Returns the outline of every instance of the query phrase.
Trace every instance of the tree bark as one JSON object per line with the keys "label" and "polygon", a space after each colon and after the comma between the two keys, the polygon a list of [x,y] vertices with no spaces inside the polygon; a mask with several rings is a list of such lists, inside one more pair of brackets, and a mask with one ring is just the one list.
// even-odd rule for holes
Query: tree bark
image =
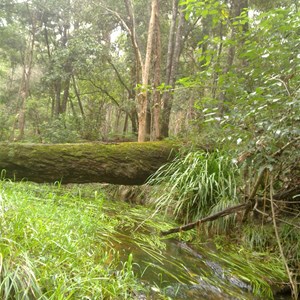
{"label": "tree bark", "polygon": [[144,142],[148,139],[147,134],[147,119],[148,97],[148,87],[150,71],[151,63],[151,59],[154,57],[152,52],[154,44],[154,33],[157,21],[158,21],[158,5],[158,0],[152,0],[151,7],[151,15],[149,24],[147,42],[146,51],[145,62],[142,66],[142,91],[139,93],[137,98],[138,102],[139,127],[138,132],[138,142]]}
{"label": "tree bark", "polygon": [[[155,32],[155,40],[154,38],[155,45],[154,50],[155,48],[154,55],[154,70],[153,83],[154,89],[153,94],[152,121],[152,133],[151,140],[155,141],[160,139],[161,107],[161,94],[159,90],[158,91],[158,87],[161,83],[161,35],[159,17],[157,13],[156,17],[157,19],[155,23],[156,23]],[[159,7],[158,10],[159,12]]]}
{"label": "tree bark", "polygon": [[124,0],[125,6],[127,11],[129,22],[129,26],[127,26],[125,22],[121,23],[124,25],[130,36],[135,55],[136,65],[136,82],[139,83],[141,77],[140,72],[143,68],[143,61],[139,46],[137,40],[136,31],[135,18],[134,14],[131,0]]}
{"label": "tree bark", "polygon": [[[23,66],[21,84],[20,82],[19,99],[19,106],[20,104],[18,115],[18,127],[19,131],[18,135],[15,140],[23,140],[25,133],[25,120],[26,108],[27,100],[30,95],[30,83],[33,64],[34,48],[34,44],[36,36],[37,27],[35,14],[30,11],[30,9],[27,5],[27,11],[30,17],[31,23],[31,28],[29,31],[29,35],[26,47],[24,53],[21,54],[23,60],[22,62]],[[13,133],[14,137],[15,124],[14,123]]]}
{"label": "tree bark", "polygon": [[114,144],[92,143],[70,144],[30,144],[8,143],[0,143],[0,167],[1,175],[13,180],[27,180],[39,183],[61,181],[63,184],[68,183],[82,183],[97,182],[127,185],[139,185],[145,183],[148,177],[152,174],[160,167],[174,157],[180,145],[170,142],[148,142],[146,143],[126,143]]}
{"label": "tree bark", "polygon": [[[177,70],[180,56],[182,48],[182,37],[183,29],[186,23],[185,18],[184,11],[182,10],[180,11],[178,24],[176,31],[175,28],[178,11],[178,1],[174,0],[173,2],[172,23],[170,29],[169,36],[168,55],[167,60],[166,81],[166,85],[170,87],[174,90],[175,86]],[[169,137],[169,125],[172,106],[173,98],[173,91],[166,91],[163,95],[162,99],[163,105],[162,117],[161,128],[161,137]]]}
{"label": "tree bark", "polygon": [[74,92],[76,96],[79,108],[80,108],[81,115],[83,119],[84,121],[85,119],[85,115],[81,99],[80,93],[77,86],[76,82],[75,77],[76,76],[72,75],[72,79]]}
{"label": "tree bark", "polygon": [[[134,50],[136,62],[136,82],[141,84],[141,89],[137,95],[138,119],[138,141],[143,142],[148,139],[147,132],[147,120],[148,98],[148,89],[151,61],[153,58],[153,53],[152,53],[154,41],[154,32],[158,18],[158,0],[152,0],[151,5],[151,15],[149,23],[147,40],[146,49],[145,60],[143,61],[140,49],[137,41],[136,32],[136,27],[133,9],[131,0],[124,0],[125,5],[129,19],[129,26],[124,21],[122,22],[129,34],[131,38],[132,44]],[[141,70],[141,76],[139,71],[139,70]]]}

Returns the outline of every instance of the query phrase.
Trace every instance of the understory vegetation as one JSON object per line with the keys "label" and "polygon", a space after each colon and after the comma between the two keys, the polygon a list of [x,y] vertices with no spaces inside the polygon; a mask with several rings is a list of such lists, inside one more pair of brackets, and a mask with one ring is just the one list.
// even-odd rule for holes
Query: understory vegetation
{"label": "understory vegetation", "polygon": [[[199,268],[194,264],[194,257],[190,266],[182,262],[183,257],[174,257],[165,246],[173,240],[163,239],[159,236],[159,231],[177,224],[169,220],[163,221],[160,215],[156,215],[148,208],[110,200],[100,185],[62,186],[58,183],[54,185],[40,185],[27,182],[16,183],[3,179],[0,183],[0,211],[1,215],[0,260],[1,281],[0,288],[1,299],[29,299],[139,299],[144,296],[148,299],[183,299],[175,297],[181,289],[189,289],[197,285]],[[194,233],[181,234],[182,241],[189,241],[197,250],[186,249],[189,256],[196,251],[204,255],[199,262],[202,266],[201,282],[212,286],[219,285],[220,293],[225,291],[234,297],[239,297],[237,286],[245,290],[244,299],[251,299],[252,293],[264,299],[272,299],[272,289],[275,285],[279,287],[286,282],[286,275],[279,259],[275,257],[268,257],[266,253],[262,256],[252,257],[250,252],[240,246],[238,257],[236,248],[225,247],[226,242],[217,242],[218,250],[209,249],[193,239]],[[170,282],[178,286],[170,295]],[[172,244],[173,252],[177,244]]]}
{"label": "understory vegetation", "polygon": [[218,152],[212,153],[206,153],[202,150],[189,153],[182,158],[179,157],[169,164],[162,166],[152,177],[147,183],[151,185],[158,185],[159,193],[155,201],[157,209],[161,210],[172,211],[176,219],[187,223],[201,218],[215,211],[222,210],[223,206],[233,205],[238,203],[237,192],[237,185],[236,183],[238,171],[237,166],[233,164],[230,158]]}
{"label": "understory vegetation", "polygon": [[[156,207],[157,211],[174,216],[180,223],[187,224],[187,230],[197,227],[199,240],[209,239],[212,235],[225,236],[246,248],[261,252],[268,251],[270,255],[280,258],[288,277],[293,297],[297,300],[300,274],[300,268],[299,264],[300,252],[299,218],[300,212],[299,200],[300,192],[298,184],[299,176],[299,164],[294,164],[298,161],[293,154],[295,149],[299,151],[297,144],[298,139],[294,139],[272,153],[256,154],[247,151],[237,156],[237,152],[232,151],[224,152],[215,151],[211,152],[193,151],[179,155],[174,161],[161,167],[150,179],[148,184],[156,185],[153,189],[152,201]],[[167,234],[186,230],[182,227],[162,233]],[[240,210],[234,210],[235,206]],[[265,163],[261,164],[264,158]]]}

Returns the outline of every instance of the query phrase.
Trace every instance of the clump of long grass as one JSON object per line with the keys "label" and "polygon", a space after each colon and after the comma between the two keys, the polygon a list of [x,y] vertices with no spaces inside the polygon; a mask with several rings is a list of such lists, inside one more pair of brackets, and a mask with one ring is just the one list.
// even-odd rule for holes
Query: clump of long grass
{"label": "clump of long grass", "polygon": [[[300,242],[299,227],[296,223],[295,220],[291,222],[291,220],[289,220],[282,224],[280,228],[279,235],[280,233],[280,238],[284,244],[283,251],[284,251],[284,255],[287,259],[289,263],[291,269],[295,275],[296,276],[300,277]],[[300,288],[300,284],[298,281],[298,285]]]}
{"label": "clump of long grass", "polygon": [[111,238],[116,232],[116,228],[120,222],[103,211],[103,197],[102,193],[92,192],[93,198],[83,198],[85,191],[76,192],[76,187],[64,192],[60,185],[40,185],[22,182],[18,183],[7,181],[0,181],[0,226],[1,230],[0,241],[0,299],[16,299],[56,299],[131,299],[131,293],[142,288],[139,284],[132,269],[132,258],[122,265],[117,251],[112,247]]}
{"label": "clump of long grass", "polygon": [[211,153],[200,151],[195,151],[187,154],[186,156],[177,158],[172,162],[163,166],[149,179],[148,184],[153,185],[159,185],[158,189],[154,193],[154,203],[159,211],[172,212],[176,219],[181,221],[188,222],[198,219],[207,215],[213,211],[227,207],[231,204],[238,203],[236,178],[238,171],[236,165],[232,162],[231,158],[218,151]]}
{"label": "clump of long grass", "polygon": [[[27,254],[24,252],[18,255],[10,254],[11,255],[0,254],[0,293],[1,299],[5,300],[10,299],[20,300],[41,299],[43,294],[37,279],[30,259]],[[1,244],[1,253],[5,245]],[[5,247],[9,247],[9,240],[8,243]]]}
{"label": "clump of long grass", "polygon": [[244,247],[236,248],[236,246],[231,247],[225,246],[222,252],[209,252],[207,254],[210,259],[221,263],[229,273],[227,278],[230,280],[230,274],[232,279],[236,278],[243,281],[245,283],[249,284],[254,295],[259,296],[260,299],[273,299],[272,285],[277,284],[279,282],[283,283],[287,282],[287,276],[285,272],[284,267],[279,257],[270,254],[265,252],[257,252],[255,256],[249,249]]}
{"label": "clump of long grass", "polygon": [[264,251],[275,244],[273,228],[270,226],[266,226],[251,224],[252,225],[247,225],[243,227],[242,237],[243,245],[249,249],[251,249],[255,251]]}

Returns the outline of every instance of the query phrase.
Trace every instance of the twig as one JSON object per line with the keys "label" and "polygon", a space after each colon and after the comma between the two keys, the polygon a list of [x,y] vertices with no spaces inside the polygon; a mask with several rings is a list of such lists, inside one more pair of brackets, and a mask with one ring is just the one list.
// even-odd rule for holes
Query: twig
{"label": "twig", "polygon": [[245,222],[250,211],[253,206],[254,201],[253,200],[255,196],[259,186],[261,183],[264,177],[265,172],[267,168],[266,165],[260,172],[257,178],[253,188],[248,198],[248,202],[247,200],[248,205],[245,212],[243,217],[242,222]]}
{"label": "twig", "polygon": [[289,97],[290,95],[291,97],[291,93],[287,84],[285,81],[278,77],[278,75],[275,76],[270,79],[276,80],[282,83],[284,86]]}
{"label": "twig", "polygon": [[269,214],[264,212],[260,210],[256,207],[256,206],[252,209],[264,216],[268,217],[269,215]]}
{"label": "twig", "polygon": [[281,148],[274,153],[273,153],[272,157],[280,156],[284,150],[294,143],[300,140],[300,137],[298,137],[291,140],[291,141],[286,144]]}

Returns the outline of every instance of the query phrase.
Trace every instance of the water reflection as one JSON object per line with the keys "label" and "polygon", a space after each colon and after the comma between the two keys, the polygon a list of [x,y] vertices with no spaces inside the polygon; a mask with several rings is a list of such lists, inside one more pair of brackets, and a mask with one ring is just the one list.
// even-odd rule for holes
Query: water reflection
{"label": "water reflection", "polygon": [[[207,299],[211,300],[224,299],[241,299],[250,300],[257,299],[251,292],[251,287],[242,281],[235,277],[219,263],[208,260],[205,255],[196,251],[185,243],[170,239],[164,240],[165,245],[165,249],[156,249],[155,253],[149,253],[149,248],[145,245],[141,245],[141,241],[133,239],[132,236],[120,232],[114,241],[118,241],[114,246],[120,253],[122,259],[124,260],[128,257],[129,253],[133,254],[135,264],[134,269],[137,275],[141,278],[142,282],[152,290],[151,299],[156,299],[156,291],[162,292],[167,296],[177,300],[186,299]],[[212,251],[207,246],[207,251]]]}

